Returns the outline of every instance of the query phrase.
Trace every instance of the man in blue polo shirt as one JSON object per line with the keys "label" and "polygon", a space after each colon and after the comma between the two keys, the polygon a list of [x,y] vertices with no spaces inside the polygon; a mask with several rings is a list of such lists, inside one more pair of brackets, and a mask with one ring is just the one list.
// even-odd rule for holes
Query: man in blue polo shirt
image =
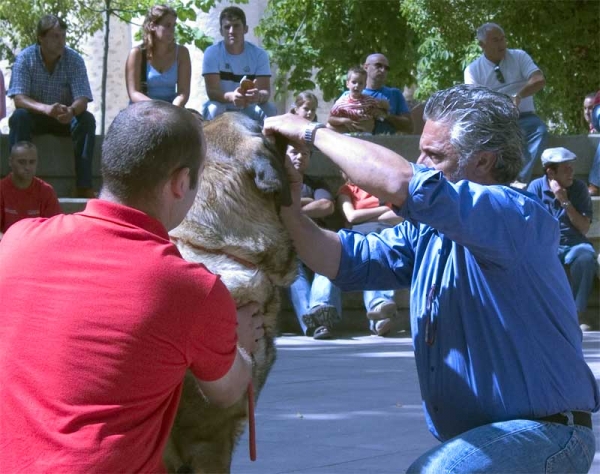
{"label": "man in blue polo shirt", "polygon": [[542,201],[547,210],[558,220],[560,231],[560,243],[558,249],[558,255],[562,264],[569,265],[571,285],[581,323],[582,329],[589,329],[589,323],[594,321],[584,321],[589,296],[591,292],[596,271],[595,253],[592,245],[585,235],[589,230],[592,219],[592,203],[586,184],[582,181],[574,178],[572,163],[577,158],[575,154],[563,147],[545,149],[541,156],[541,160],[545,171],[545,176],[533,180],[528,187],[528,191],[538,196]]}
{"label": "man in blue polo shirt", "polygon": [[[363,94],[389,102],[389,109],[386,115],[379,120],[376,120],[373,129],[370,121],[358,122],[353,123],[355,131],[362,132],[372,132],[373,135],[381,134],[412,133],[413,129],[412,119],[405,99],[401,91],[397,88],[384,86],[390,69],[388,59],[383,54],[375,53],[368,56],[363,66],[367,73],[366,87],[362,92]],[[337,123],[338,118],[334,117],[330,117],[330,122],[335,125],[342,125]],[[341,97],[348,95],[350,91],[345,91]]]}
{"label": "man in blue polo shirt", "polygon": [[37,36],[38,44],[27,47],[17,57],[13,67],[8,96],[14,99],[16,109],[9,119],[9,141],[11,146],[20,141],[31,141],[31,135],[47,133],[73,136],[76,177],[76,197],[91,198],[95,196],[92,186],[92,164],[95,141],[95,118],[87,109],[88,102],[93,101],[84,60],[78,53],[66,46],[66,22],[54,15],[45,15],[39,21],[37,27]]}
{"label": "man in blue polo shirt", "polygon": [[588,472],[594,458],[595,441],[590,412],[600,409],[600,396],[595,378],[584,359],[576,308],[564,270],[556,257],[559,241],[559,225],[534,196],[508,186],[521,168],[521,147],[518,112],[507,95],[483,87],[460,85],[433,94],[424,108],[425,125],[420,140],[421,155],[415,165],[383,146],[338,133],[291,114],[265,119],[265,135],[281,134],[291,142],[316,146],[358,186],[394,206],[405,221],[389,229],[367,235],[345,229],[334,233],[318,227],[300,211],[300,178],[288,161],[286,167],[293,191],[293,204],[280,210],[300,259],[312,270],[326,276],[343,291],[410,288],[411,332],[424,410],[430,431],[443,443],[417,458],[407,472],[546,472],[550,464],[554,472]]}

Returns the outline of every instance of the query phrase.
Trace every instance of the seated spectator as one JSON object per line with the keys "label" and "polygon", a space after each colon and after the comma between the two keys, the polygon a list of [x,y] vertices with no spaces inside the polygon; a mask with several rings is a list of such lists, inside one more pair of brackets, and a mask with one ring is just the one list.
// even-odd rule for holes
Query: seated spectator
{"label": "seated spectator", "polygon": [[387,57],[380,53],[374,53],[367,57],[363,66],[367,73],[367,82],[363,94],[368,95],[377,99],[385,99],[389,104],[389,108],[388,113],[383,116],[383,120],[376,121],[373,133],[375,135],[380,134],[413,133],[413,122],[409,108],[405,99],[400,89],[393,87],[389,87],[385,85],[390,66]]}
{"label": "seated spectator", "polygon": [[6,117],[6,104],[5,95],[6,97],[5,83],[4,76],[1,70],[0,71],[0,120]]}
{"label": "seated spectator", "polygon": [[[314,273],[311,284],[309,276],[312,272],[300,261],[298,261],[298,276],[288,290],[291,302],[304,335],[311,336],[315,339],[332,339],[332,328],[341,317],[341,292],[327,277]],[[309,151],[302,151],[290,145],[287,150],[287,154],[290,158],[294,166],[303,177],[301,196],[302,212],[320,225],[327,227],[322,218],[332,215],[334,211],[333,197],[323,182],[313,177],[304,174],[309,165]]]}
{"label": "seated spectator", "polygon": [[524,138],[523,157],[523,166],[517,178],[511,185],[523,190],[531,180],[534,165],[544,149],[548,136],[547,125],[536,115],[533,96],[545,87],[545,78],[543,73],[530,56],[524,50],[507,48],[504,30],[497,23],[485,23],[477,29],[477,39],[483,54],[467,66],[464,72],[465,83],[483,86],[510,96],[514,104],[519,110],[519,124]]}
{"label": "seated spectator", "polygon": [[9,119],[9,142],[11,147],[19,141],[31,141],[32,134],[42,134],[71,135],[74,145],[76,180],[75,196],[85,198],[96,197],[92,185],[92,166],[95,141],[95,118],[87,109],[88,102],[93,101],[84,60],[78,53],[66,46],[66,34],[67,24],[55,15],[45,15],[39,21],[37,27],[37,38],[38,44],[27,47],[17,57],[12,72],[9,89],[7,95],[14,100],[16,109]]}
{"label": "seated spectator", "polygon": [[51,185],[35,176],[38,158],[36,145],[27,141],[21,141],[13,145],[9,158],[11,173],[0,181],[0,239],[9,227],[21,219],[39,217],[50,217],[62,213],[56,194]]}
{"label": "seated spectator", "polygon": [[175,27],[177,19],[177,12],[172,8],[165,5],[158,5],[150,8],[143,23],[143,38],[142,45],[134,47],[129,53],[126,64],[126,82],[128,95],[132,103],[147,100],[161,100],[172,103],[177,106],[184,106],[188,101],[190,93],[191,69],[190,55],[187,47],[175,43]]}
{"label": "seated spectator", "polygon": [[[269,101],[270,95],[270,82],[271,72],[268,55],[263,49],[243,39],[248,30],[245,13],[239,7],[227,7],[221,12],[219,20],[221,35],[225,39],[205,49],[202,72],[205,82],[206,90],[209,100],[203,106],[202,113],[204,120],[211,120],[226,111],[239,111],[262,124],[265,117],[276,115],[277,111],[275,105]],[[245,77],[255,83],[253,88],[245,90],[240,87],[240,81]]]}
{"label": "seated spectator", "polygon": [[582,317],[587,309],[588,298],[591,292],[596,269],[594,248],[585,235],[589,230],[592,218],[592,207],[591,200],[584,182],[573,178],[573,171],[572,162],[577,158],[575,154],[563,147],[545,149],[541,157],[545,173],[543,177],[533,180],[527,190],[539,197],[546,208],[559,222],[560,234],[560,242],[558,252],[558,257],[563,264],[569,266],[571,285],[582,329],[589,329],[588,321],[583,321]]}
{"label": "seated spectator", "polygon": [[318,99],[312,92],[308,91],[303,91],[296,96],[294,104],[290,109],[290,113],[294,114],[313,122],[317,121],[317,117]]}
{"label": "seated spectator", "polygon": [[594,126],[592,122],[592,113],[595,103],[596,93],[590,93],[585,96],[583,104],[583,113],[584,119],[586,123],[590,134],[595,133],[599,133],[597,129]]}
{"label": "seated spectator", "polygon": [[384,99],[376,99],[362,93],[366,86],[367,73],[363,68],[357,67],[353,67],[348,70],[346,85],[348,91],[348,95],[342,95],[335,103],[330,112],[327,124],[328,127],[340,133],[363,132],[371,133],[374,128],[375,121],[382,121],[389,110],[389,102]]}
{"label": "seated spectator", "polygon": [[[337,202],[346,221],[346,228],[365,234],[373,232],[378,233],[384,229],[392,227],[403,221],[389,206],[380,203],[379,199],[363,190],[348,180],[338,191]],[[383,336],[388,335],[392,328],[392,319],[396,316],[397,308],[394,298],[394,290],[368,290],[363,292],[363,299],[371,332],[376,335]]]}
{"label": "seated spectator", "polygon": [[[600,143],[598,143],[589,175],[588,180],[588,191],[591,196],[596,196],[600,195]],[[595,133],[599,133],[600,127],[600,89],[595,95],[592,103],[593,107],[590,113],[590,130],[595,130]]]}

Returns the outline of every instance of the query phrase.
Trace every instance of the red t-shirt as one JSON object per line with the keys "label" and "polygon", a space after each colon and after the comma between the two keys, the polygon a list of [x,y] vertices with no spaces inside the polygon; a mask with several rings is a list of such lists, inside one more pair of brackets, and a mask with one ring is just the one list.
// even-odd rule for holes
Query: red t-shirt
{"label": "red t-shirt", "polygon": [[225,375],[232,366],[236,352],[236,306],[221,280],[203,266],[184,261],[160,222],[135,209],[99,200],[91,200],[83,213],[20,221],[12,227],[0,244],[0,457],[0,472],[163,472],[162,453],[178,406],[184,374],[188,366],[200,380],[213,381]]}
{"label": "red t-shirt", "polygon": [[4,232],[13,224],[21,219],[35,217],[51,217],[62,212],[60,205],[55,192],[51,185],[35,176],[30,186],[25,189],[20,189],[15,186],[12,180],[12,173],[0,181],[0,232]]}
{"label": "red t-shirt", "polygon": [[341,194],[347,195],[351,200],[352,203],[355,210],[363,209],[367,209],[374,208],[380,206],[380,202],[379,198],[368,193],[357,186],[353,184],[347,184],[342,185],[338,191],[338,195]]}

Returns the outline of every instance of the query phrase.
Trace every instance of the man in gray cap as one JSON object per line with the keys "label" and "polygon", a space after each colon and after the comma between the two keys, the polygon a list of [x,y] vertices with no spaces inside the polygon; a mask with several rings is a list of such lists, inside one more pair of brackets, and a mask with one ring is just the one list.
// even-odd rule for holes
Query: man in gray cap
{"label": "man in gray cap", "polygon": [[593,285],[593,281],[596,271],[595,252],[591,242],[584,236],[589,230],[592,218],[592,203],[586,184],[582,181],[574,178],[572,163],[577,158],[575,154],[563,147],[545,149],[540,158],[546,175],[532,181],[528,187],[528,191],[538,196],[549,212],[558,219],[560,230],[560,241],[558,255],[562,263],[569,266],[571,285],[582,329],[589,330],[591,321],[584,321],[588,298]]}

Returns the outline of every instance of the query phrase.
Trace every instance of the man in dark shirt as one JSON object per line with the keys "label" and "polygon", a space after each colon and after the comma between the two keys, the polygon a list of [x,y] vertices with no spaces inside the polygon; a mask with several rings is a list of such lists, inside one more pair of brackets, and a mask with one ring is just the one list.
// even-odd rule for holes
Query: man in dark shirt
{"label": "man in dark shirt", "polygon": [[573,171],[572,162],[577,158],[575,154],[563,147],[545,149],[541,157],[544,168],[545,176],[536,179],[530,183],[528,190],[539,197],[549,212],[559,221],[560,235],[560,242],[558,250],[558,255],[562,263],[570,268],[571,284],[582,329],[590,329],[589,325],[582,322],[581,317],[587,308],[587,301],[591,291],[596,271],[595,254],[593,246],[585,235],[589,230],[592,218],[592,204],[585,182],[573,178]]}

